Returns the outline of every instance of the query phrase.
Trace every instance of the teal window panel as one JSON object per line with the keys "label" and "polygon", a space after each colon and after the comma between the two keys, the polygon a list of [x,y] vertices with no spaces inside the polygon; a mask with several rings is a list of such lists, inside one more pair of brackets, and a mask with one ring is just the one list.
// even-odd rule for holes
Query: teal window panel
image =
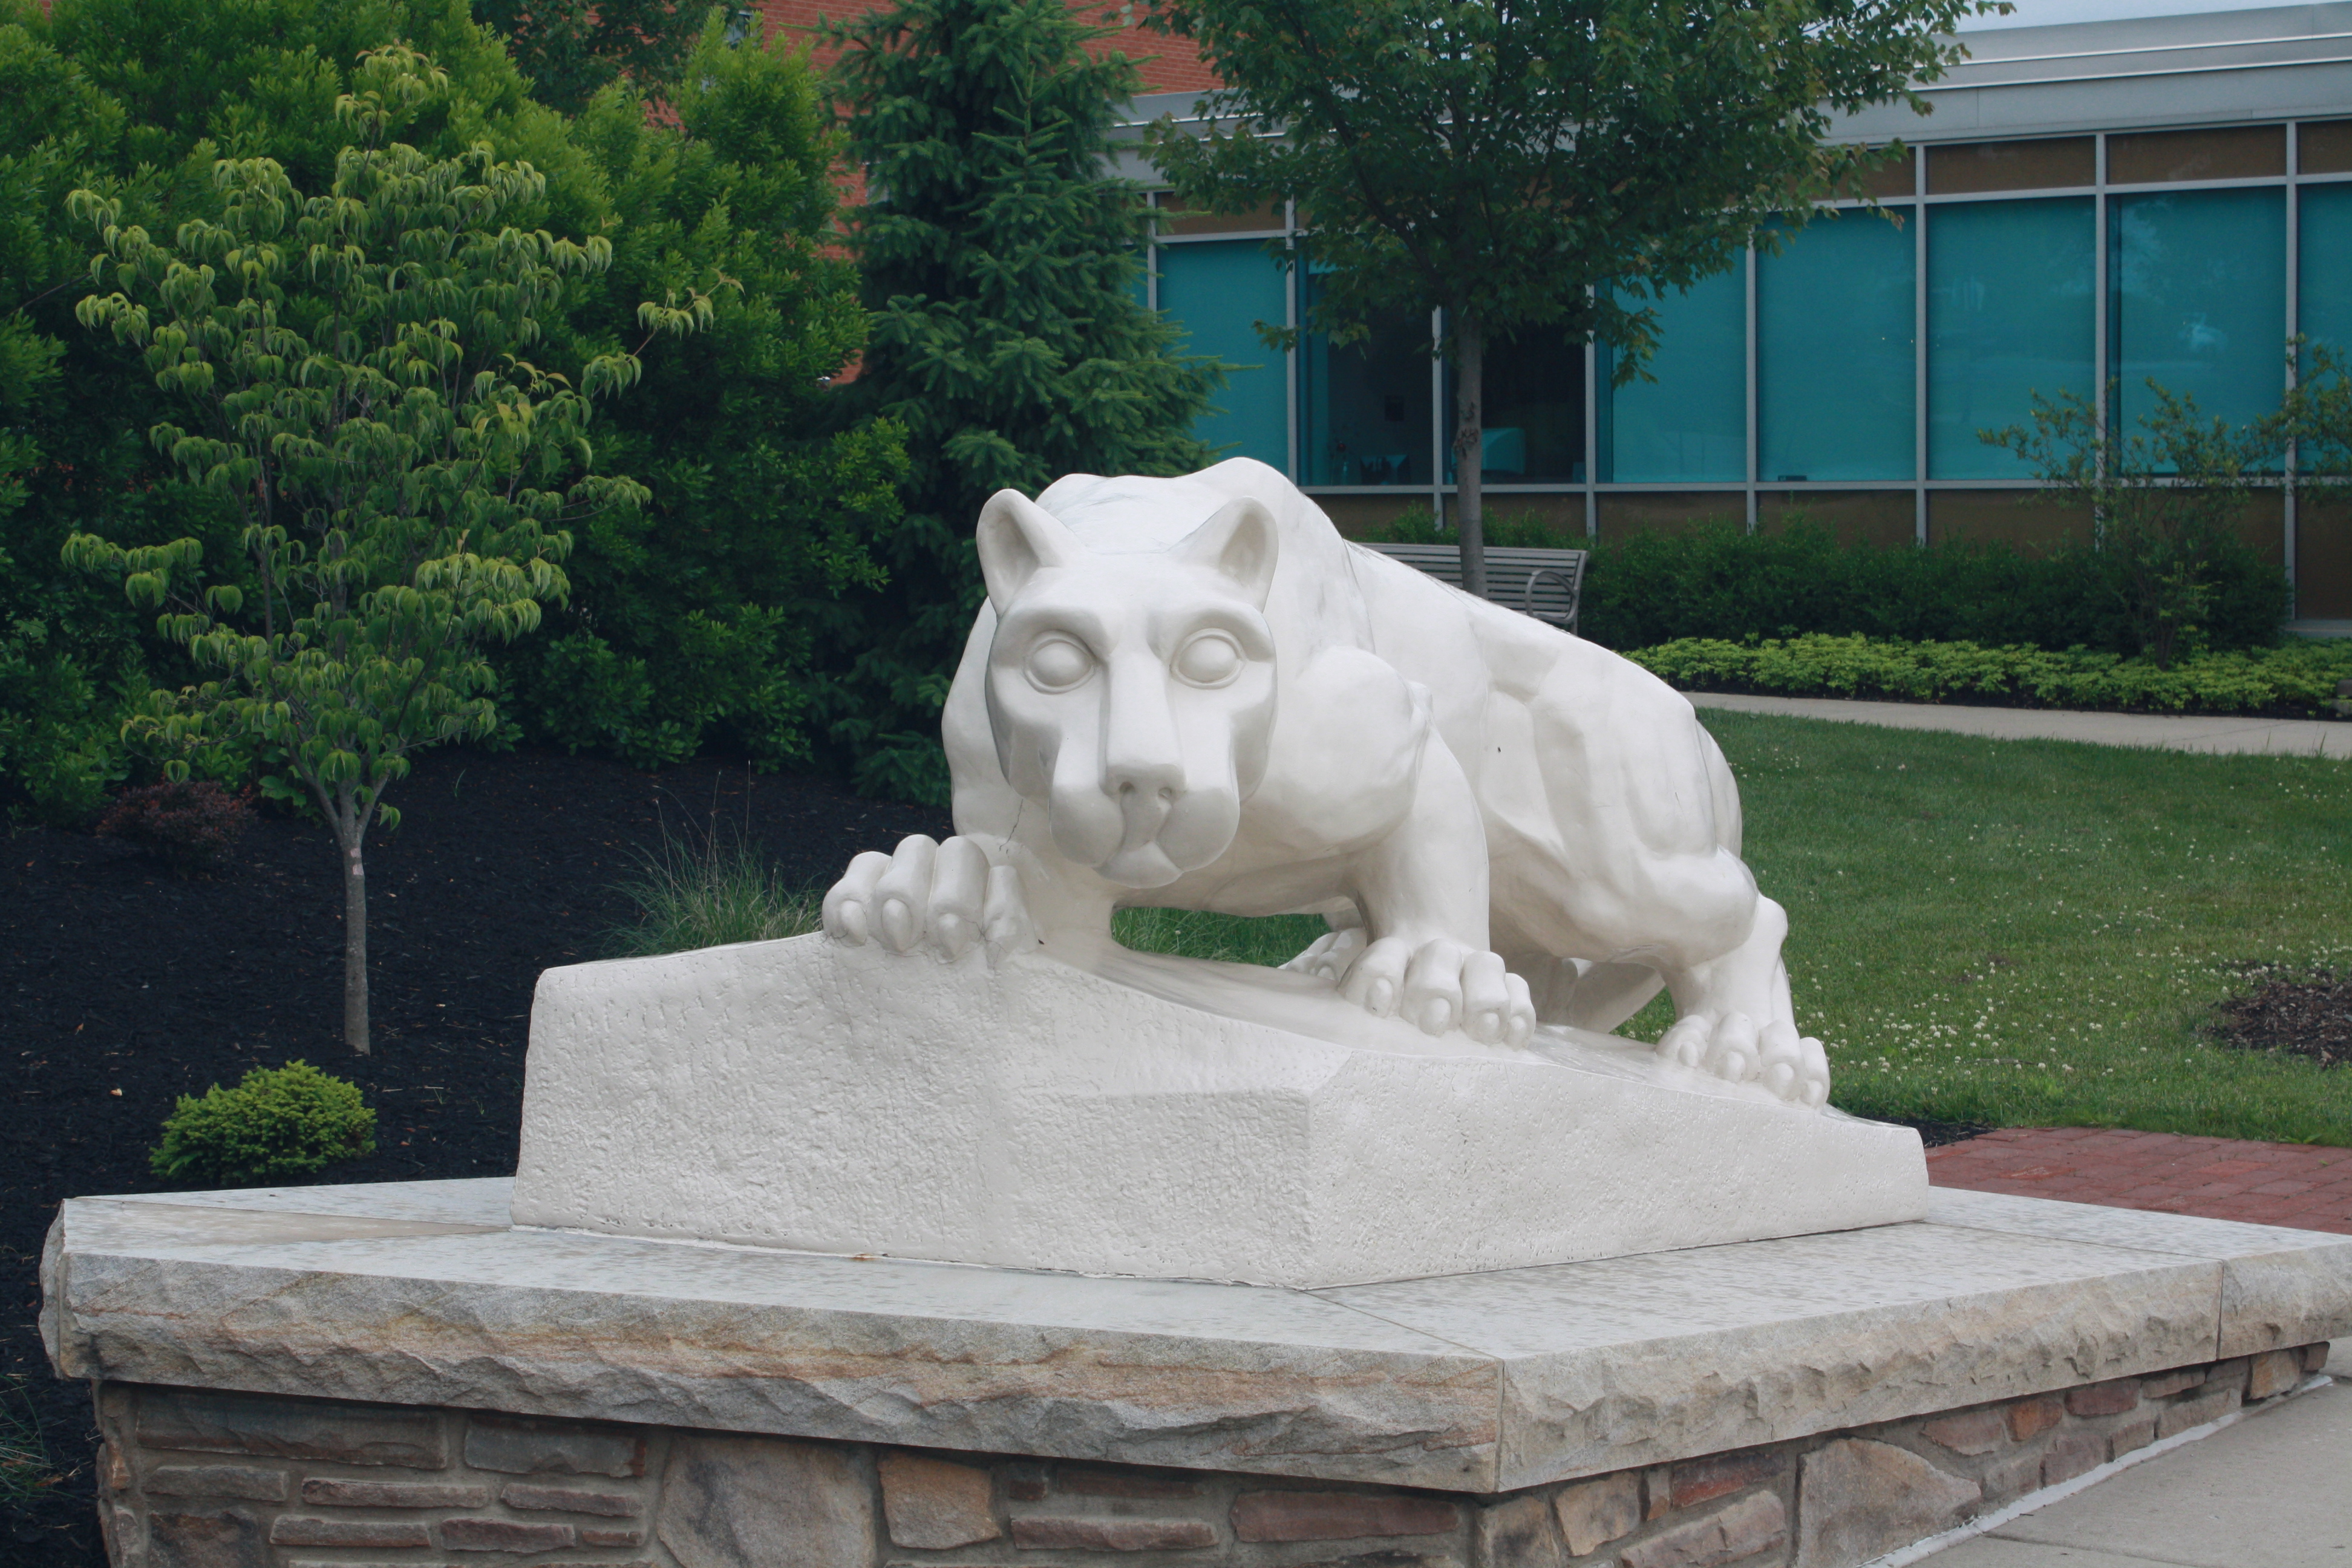
{"label": "teal window panel", "polygon": [[[1301,392],[1302,483],[1324,485],[1430,485],[1433,455],[1433,341],[1428,318],[1413,315],[1376,323],[1367,336],[1336,348],[1322,333],[1303,333],[1298,356]],[[1311,271],[1304,278],[1305,303],[1310,309],[1320,283]]]}
{"label": "teal window panel", "polygon": [[2299,331],[2343,356],[2352,356],[2352,184],[2305,186],[2302,189],[2298,237],[2301,263],[2298,291]]}
{"label": "teal window panel", "polygon": [[1927,213],[1928,463],[1932,479],[2031,478],[2031,469],[2014,453],[1979,440],[1979,431],[2031,425],[2033,395],[2094,397],[2096,388],[2096,215],[2090,197],[1937,205]]}
{"label": "teal window panel", "polygon": [[[1586,467],[1584,451],[1585,345],[1557,327],[1534,327],[1488,343],[1484,360],[1482,382],[1484,477],[1486,483],[1584,482]],[[1448,363],[1442,416],[1444,421],[1446,480],[1456,481],[1451,437],[1458,414],[1458,379]]]}
{"label": "teal window panel", "polygon": [[1284,323],[1286,275],[1259,240],[1160,246],[1158,249],[1160,309],[1189,335],[1185,353],[1216,357],[1229,364],[1229,379],[1211,411],[1195,424],[1193,434],[1216,450],[1217,458],[1248,457],[1290,472],[1288,415],[1282,355],[1265,347],[1256,331],[1256,322]]}
{"label": "teal window panel", "polygon": [[2155,406],[2147,381],[2193,397],[2200,414],[2241,425],[2277,411],[2284,390],[2285,325],[2284,193],[2277,188],[2175,192],[2112,200],[2111,373],[2118,382],[2116,417],[2120,429],[2128,435]]}
{"label": "teal window panel", "polygon": [[1760,257],[1758,282],[1759,474],[1759,480],[1909,480],[1916,468],[1915,240],[1910,229],[1858,210],[1840,217],[1817,219],[1797,234],[1780,255]]}
{"label": "teal window panel", "polygon": [[[1603,482],[1644,483],[1742,480],[1747,477],[1746,283],[1743,262],[1656,302],[1658,347],[1645,368],[1652,378],[1612,386],[1618,355],[1604,347],[1597,366],[1597,438]],[[1631,309],[1640,301],[1621,300]]]}

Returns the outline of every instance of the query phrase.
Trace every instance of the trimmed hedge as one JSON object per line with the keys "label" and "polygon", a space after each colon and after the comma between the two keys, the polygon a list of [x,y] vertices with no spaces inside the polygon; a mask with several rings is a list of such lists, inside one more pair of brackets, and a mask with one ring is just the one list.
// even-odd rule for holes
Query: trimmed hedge
{"label": "trimmed hedge", "polygon": [[1811,635],[1740,643],[1711,638],[1683,638],[1629,651],[1626,656],[1681,689],[2158,712],[2265,712],[2330,717],[2338,682],[2352,678],[2352,641],[2301,641],[2272,649],[2194,655],[2162,668],[2152,662],[2081,647],[2054,651],[2030,647]]}

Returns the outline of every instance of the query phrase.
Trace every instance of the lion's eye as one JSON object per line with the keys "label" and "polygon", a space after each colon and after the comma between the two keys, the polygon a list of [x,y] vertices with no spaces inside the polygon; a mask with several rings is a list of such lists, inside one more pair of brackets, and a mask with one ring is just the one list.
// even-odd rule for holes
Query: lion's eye
{"label": "lion's eye", "polygon": [[1173,667],[1181,679],[1195,686],[1213,688],[1228,683],[1239,673],[1244,658],[1235,640],[1223,632],[1205,632],[1194,637],[1178,651]]}
{"label": "lion's eye", "polygon": [[1041,640],[1030,651],[1025,670],[1033,685],[1045,692],[1061,692],[1082,683],[1093,670],[1095,661],[1089,651],[1076,642],[1065,637],[1054,637]]}

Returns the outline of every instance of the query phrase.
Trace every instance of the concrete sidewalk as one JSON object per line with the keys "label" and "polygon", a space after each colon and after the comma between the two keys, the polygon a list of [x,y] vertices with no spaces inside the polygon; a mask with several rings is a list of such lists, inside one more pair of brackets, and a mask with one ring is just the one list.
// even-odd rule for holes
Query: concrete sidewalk
{"label": "concrete sidewalk", "polygon": [[2341,1568],[2352,1563],[2352,1388],[2346,1381],[2352,1341],[2336,1341],[2328,1362],[2336,1382],[2245,1417],[2211,1436],[2147,1459],[2072,1496],[1924,1559],[1930,1568]]}
{"label": "concrete sidewalk", "polygon": [[1693,692],[1685,694],[1699,708],[1786,715],[2011,740],[2043,739],[2216,754],[2280,753],[2352,760],[2352,722],[2219,716],[2178,716]]}

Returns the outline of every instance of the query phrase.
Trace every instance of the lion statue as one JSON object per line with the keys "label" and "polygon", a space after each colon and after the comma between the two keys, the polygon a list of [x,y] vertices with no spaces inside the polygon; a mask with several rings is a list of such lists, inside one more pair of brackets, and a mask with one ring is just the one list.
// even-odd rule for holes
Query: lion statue
{"label": "lion statue", "polygon": [[976,532],[987,593],[954,679],[942,721],[958,836],[858,855],[823,901],[824,928],[835,941],[954,958],[1068,936],[1107,941],[1115,909],[1158,906],[1247,916],[1318,911],[1332,929],[1287,966],[1328,978],[1356,1006],[1501,1047],[1525,1046],[1539,1023],[1613,1030],[1665,987],[1678,1014],[1655,1049],[1667,1060],[1817,1107],[1829,1089],[1823,1047],[1797,1030],[1781,950],[1787,918],[1740,860],[1741,811],[1730,769],[1687,700],[1632,661],[1343,540],[1321,510],[1271,467],[1236,458],[1183,479],[1067,475],[1033,501],[1007,489],[985,503]]}

